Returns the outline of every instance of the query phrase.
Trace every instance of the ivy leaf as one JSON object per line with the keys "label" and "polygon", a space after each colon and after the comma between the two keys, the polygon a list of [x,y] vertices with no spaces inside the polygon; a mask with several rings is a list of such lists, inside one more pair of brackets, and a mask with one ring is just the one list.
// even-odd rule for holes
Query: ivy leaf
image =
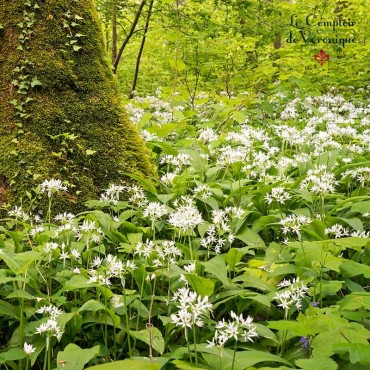
{"label": "ivy leaf", "polygon": [[73,45],[73,50],[75,51],[79,51],[82,47],[77,45]]}
{"label": "ivy leaf", "polygon": [[32,81],[31,82],[31,86],[32,88],[36,86],[42,86],[42,84],[38,79],[37,77],[33,77]]}

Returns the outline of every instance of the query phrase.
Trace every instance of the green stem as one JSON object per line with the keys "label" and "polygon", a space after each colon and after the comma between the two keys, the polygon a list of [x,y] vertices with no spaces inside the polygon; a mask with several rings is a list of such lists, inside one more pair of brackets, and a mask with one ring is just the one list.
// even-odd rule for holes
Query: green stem
{"label": "green stem", "polygon": [[193,337],[194,347],[195,359],[195,363],[198,368],[198,361],[197,350],[196,333],[196,327],[193,321]]}
{"label": "green stem", "polygon": [[192,236],[188,235],[189,245],[190,254],[190,258],[192,262],[194,261],[193,254],[191,239],[191,237]]}
{"label": "green stem", "polygon": [[234,349],[232,362],[232,366],[231,370],[234,370],[235,361],[236,353],[237,344],[237,340],[236,340],[234,345]]}
{"label": "green stem", "polygon": [[190,345],[188,338],[187,328],[185,326],[185,337],[187,344],[188,352],[191,365],[192,367],[192,359]]}
{"label": "green stem", "polygon": [[131,358],[132,352],[130,336],[129,330],[130,331],[129,321],[128,312],[127,302],[126,295],[126,290],[124,286],[124,304],[126,311],[125,319],[126,323],[127,337],[129,352],[129,358]]}

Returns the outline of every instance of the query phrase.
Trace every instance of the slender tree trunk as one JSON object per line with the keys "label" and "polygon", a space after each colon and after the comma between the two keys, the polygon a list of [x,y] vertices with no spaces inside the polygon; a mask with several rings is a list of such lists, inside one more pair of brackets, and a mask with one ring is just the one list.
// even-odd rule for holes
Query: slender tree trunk
{"label": "slender tree trunk", "polygon": [[116,73],[122,54],[125,48],[132,36],[135,30],[136,26],[138,22],[144,6],[146,2],[146,0],[142,0],[139,7],[134,20],[130,29],[118,52],[116,59],[113,64],[113,73]]}
{"label": "slender tree trunk", "polygon": [[118,8],[117,5],[116,0],[114,0],[112,6],[112,63],[113,65],[117,57],[117,48],[118,50],[117,43],[117,12]]}
{"label": "slender tree trunk", "polygon": [[148,13],[147,15],[145,27],[143,36],[136,62],[135,73],[131,90],[129,97],[131,99],[134,97],[137,83],[141,58],[145,44],[147,32],[148,31],[150,19],[151,17],[154,0],[151,0],[149,7]]}

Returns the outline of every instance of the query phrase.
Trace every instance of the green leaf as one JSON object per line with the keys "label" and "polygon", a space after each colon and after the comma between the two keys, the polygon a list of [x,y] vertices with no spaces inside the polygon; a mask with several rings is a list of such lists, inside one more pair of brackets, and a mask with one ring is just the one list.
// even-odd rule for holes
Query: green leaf
{"label": "green leaf", "polygon": [[247,273],[245,273],[245,274],[237,276],[233,281],[234,282],[241,282],[243,285],[243,287],[251,287],[260,290],[264,292],[275,292],[275,286],[272,285],[260,278]]}
{"label": "green leaf", "polygon": [[13,361],[15,361],[23,359],[27,356],[26,355],[23,349],[17,348],[10,348],[9,350],[0,353],[0,364],[4,364]]}
{"label": "green leaf", "polygon": [[364,201],[355,203],[351,208],[351,212],[364,213],[368,212],[370,208],[370,200],[366,201]]}
{"label": "green leaf", "polygon": [[293,336],[302,336],[313,335],[316,333],[315,332],[309,324],[309,323],[300,322],[287,320],[282,320],[278,321],[269,321],[267,327],[268,325],[268,328],[277,330],[282,331],[289,331],[289,334]]}
{"label": "green leaf", "polygon": [[87,149],[85,152],[86,155],[89,156],[90,156],[96,153],[98,151],[95,150]]}
{"label": "green leaf", "polygon": [[208,296],[208,297],[212,295],[214,290],[215,282],[210,279],[191,274],[184,274],[189,283],[197,294],[203,297]]}
{"label": "green leaf", "polygon": [[152,348],[158,352],[158,353],[163,354],[165,345],[163,336],[159,329],[153,327],[151,328],[150,328],[138,331],[134,331],[130,330],[129,332],[131,336],[146,343],[148,346],[152,345]]}
{"label": "green leaf", "polygon": [[204,370],[204,368],[196,367],[189,363],[181,360],[175,360],[171,362],[176,366],[176,369],[185,370]]}
{"label": "green leaf", "polygon": [[88,301],[82,305],[78,311],[78,312],[89,311],[93,311],[95,312],[101,310],[106,310],[106,306],[100,302],[95,300],[90,300]]}
{"label": "green leaf", "polygon": [[363,274],[365,278],[370,278],[370,266],[359,263],[354,261],[346,260],[340,265],[340,269],[344,277],[350,277],[357,276]]}
{"label": "green leaf", "polygon": [[352,228],[357,231],[363,232],[363,225],[362,221],[358,218],[352,217],[354,218],[349,219],[349,218],[338,217],[338,219],[339,219],[346,223]]}
{"label": "green leaf", "polygon": [[346,296],[341,300],[336,303],[341,307],[342,310],[356,310],[361,309],[370,310],[370,293],[368,292],[356,292],[350,294]]}
{"label": "green leaf", "polygon": [[237,112],[233,112],[232,117],[233,115],[233,119],[239,123],[240,124],[241,124],[245,123],[246,117],[244,114],[239,111],[235,111]]}
{"label": "green leaf", "polygon": [[95,286],[95,284],[89,283],[89,279],[88,279],[81,275],[77,274],[78,275],[73,275],[71,279],[66,282],[64,288],[65,291],[71,291],[79,289],[87,288],[91,288]]}
{"label": "green leaf", "polygon": [[58,352],[57,359],[57,369],[70,370],[82,370],[86,364],[94,358],[99,355],[100,349],[100,344],[92,348],[87,349],[83,349],[75,344],[71,343],[66,346],[64,351]]}
{"label": "green leaf", "polygon": [[7,299],[18,298],[26,299],[28,300],[32,300],[36,299],[35,297],[26,291],[22,289],[17,289],[6,296]]}
{"label": "green leaf", "polygon": [[368,344],[354,343],[339,343],[332,346],[335,353],[342,354],[349,353],[349,358],[351,363],[354,364],[358,363],[362,365],[370,365],[370,347]]}
{"label": "green leaf", "polygon": [[225,263],[223,255],[219,255],[206,262],[200,262],[200,264],[204,266],[206,271],[212,274],[222,283],[224,287],[228,287],[232,286],[227,276],[227,271],[228,273],[227,267]]}
{"label": "green leaf", "polygon": [[236,238],[242,241],[246,244],[252,246],[261,247],[265,247],[265,243],[257,233],[246,226],[243,226],[239,232],[239,233],[235,235],[235,239]]}
{"label": "green leaf", "polygon": [[235,268],[236,264],[240,262],[244,254],[244,253],[239,250],[235,248],[231,248],[227,254],[226,258],[226,262],[228,265],[230,270],[233,271]]}
{"label": "green leaf", "polygon": [[40,86],[42,86],[42,83],[36,78],[38,77],[33,77],[32,81],[31,82],[31,87]]}
{"label": "green leaf", "polygon": [[162,367],[160,366],[162,365],[154,363],[152,364],[148,361],[150,360],[146,361],[141,359],[128,359],[121,361],[117,361],[101,365],[97,365],[92,367],[87,368],[87,369],[92,370],[117,370],[121,369],[134,370],[158,370]]}
{"label": "green leaf", "polygon": [[301,369],[306,370],[321,369],[330,370],[334,370],[338,369],[338,366],[336,362],[330,358],[317,356],[318,357],[313,357],[309,359],[299,359],[295,361],[296,365],[300,366]]}
{"label": "green leaf", "polygon": [[[293,365],[290,362],[278,356],[266,352],[254,350],[245,350],[236,352],[235,357],[235,363],[234,370],[244,370],[256,364],[265,362],[282,363],[291,366]],[[234,351],[226,348],[222,351],[224,352],[221,358],[219,355],[218,349],[214,347],[212,348],[207,348],[205,344],[200,344],[197,348],[198,351],[203,353],[203,356],[211,369],[231,370],[232,366]]]}

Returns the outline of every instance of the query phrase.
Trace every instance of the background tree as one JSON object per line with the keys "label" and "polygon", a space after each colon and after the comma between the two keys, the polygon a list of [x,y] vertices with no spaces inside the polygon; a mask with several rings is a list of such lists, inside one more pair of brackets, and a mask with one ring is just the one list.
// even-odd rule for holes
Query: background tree
{"label": "background tree", "polygon": [[113,76],[106,60],[99,21],[92,0],[51,0],[47,1],[27,0],[17,0],[0,3],[0,23],[3,28],[0,34],[0,177],[0,201],[5,202],[21,198],[29,190],[45,179],[55,177],[65,181],[69,184],[68,200],[80,204],[85,199],[93,197],[110,183],[127,178],[126,174],[149,175],[155,173],[147,151],[136,129],[129,122],[122,108]]}

